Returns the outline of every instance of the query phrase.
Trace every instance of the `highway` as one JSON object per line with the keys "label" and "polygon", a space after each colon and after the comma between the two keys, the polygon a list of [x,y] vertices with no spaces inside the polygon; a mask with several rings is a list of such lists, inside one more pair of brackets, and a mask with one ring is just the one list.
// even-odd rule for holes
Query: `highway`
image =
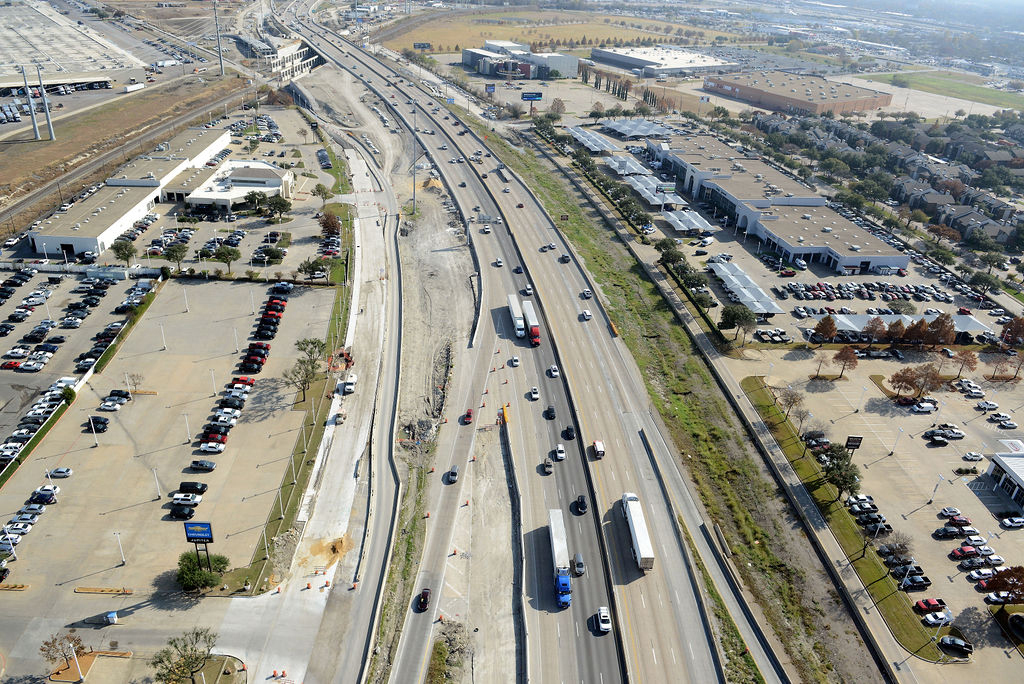
{"label": "highway", "polygon": [[[583,288],[595,290],[578,261],[559,263],[558,255],[572,252],[527,188],[512,176],[507,183],[498,178],[496,159],[485,157],[484,164],[448,164],[450,156],[466,158],[485,145],[472,134],[454,135],[462,128],[424,92],[409,82],[395,87],[396,74],[349,44],[348,52],[332,55],[394,106],[395,113],[408,127],[433,128],[437,135],[418,135],[465,215],[504,216],[503,224],[491,223],[492,233],[482,233],[483,222],[466,223],[481,263],[483,306],[472,372],[460,371],[455,394],[469,408],[485,388],[501,403],[509,402],[509,435],[524,497],[523,534],[526,556],[526,602],[530,676],[563,681],[608,681],[616,678],[658,681],[713,681],[723,677],[714,638],[701,615],[698,587],[670,511],[694,507],[667,443],[655,422],[638,368],[615,335],[598,299],[583,300]],[[566,514],[570,553],[581,551],[588,562],[587,575],[574,583],[574,605],[561,613],[554,604],[546,511],[558,507]],[[435,605],[428,621],[409,614],[392,681],[421,681],[429,653]],[[626,490],[639,494],[655,546],[655,569],[643,575],[631,556],[629,532],[618,501]],[[505,297],[532,282],[541,317],[542,345],[532,350],[512,335]],[[420,582],[423,586],[441,586],[449,544],[450,530],[446,516],[430,527],[441,532],[429,535]],[[594,633],[593,616],[598,605],[612,605],[620,647],[608,649]],[[539,474],[539,463],[559,441],[569,449],[571,458],[557,465],[553,478]],[[439,441],[464,459],[471,451],[472,429],[448,438],[443,429]],[[454,515],[458,489],[439,492],[434,505],[440,516]],[[594,439],[604,440],[609,456],[594,462],[586,448]],[[588,514],[579,517],[571,504],[581,492],[591,504]],[[505,363],[514,352],[524,361],[520,369],[510,369]],[[554,404],[558,420],[546,420],[540,413],[549,404]],[[580,436],[569,442],[562,431],[572,422]],[[525,397],[533,385],[541,389],[541,399],[534,403]],[[592,321],[581,321],[580,310],[587,307],[596,314]],[[553,363],[563,371],[556,381],[545,371]],[[322,28],[303,22],[303,30],[321,32]],[[765,671],[768,681],[780,681],[775,672]],[[513,274],[515,265],[523,265],[524,275]],[[539,249],[554,241],[555,250]],[[506,266],[493,265],[499,256]],[[333,50],[319,41],[320,50]]]}

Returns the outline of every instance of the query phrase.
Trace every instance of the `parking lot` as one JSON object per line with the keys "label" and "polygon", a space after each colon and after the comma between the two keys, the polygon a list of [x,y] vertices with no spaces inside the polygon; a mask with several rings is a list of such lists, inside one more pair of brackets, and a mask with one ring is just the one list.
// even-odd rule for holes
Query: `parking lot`
{"label": "parking lot", "polygon": [[[323,337],[333,302],[333,289],[300,288],[293,290],[269,354],[221,454],[200,451],[200,437],[238,372],[241,353],[250,343],[267,289],[243,283],[195,283],[175,281],[167,283],[105,371],[89,380],[75,403],[0,492],[0,511],[13,517],[33,489],[45,483],[45,469],[70,467],[74,475],[61,481],[57,505],[49,506],[31,533],[18,546],[11,581],[29,584],[35,590],[10,595],[9,606],[17,621],[60,619],[61,626],[86,616],[70,591],[73,586],[128,586],[143,595],[172,589],[177,555],[193,547],[185,543],[181,525],[170,517],[172,497],[182,480],[208,484],[194,519],[212,522],[216,541],[209,550],[228,556],[233,567],[247,564],[261,540],[261,531],[286,470],[290,451],[302,432],[300,414],[291,410],[296,391],[280,377],[297,357],[294,341],[307,337]],[[96,412],[102,400],[114,389],[124,390],[128,377],[140,382],[130,401],[105,414]],[[110,429],[94,436],[87,423],[90,415],[107,415]],[[205,458],[216,462],[213,472],[199,472],[189,467],[193,460]],[[127,563],[119,563],[122,549]]]}
{"label": "parking lot", "polygon": [[[967,535],[978,535],[994,564],[1013,565],[1024,563],[1024,530],[1002,528],[1000,519],[1021,510],[984,475],[991,454],[1024,448],[1022,430],[1002,428],[991,415],[1004,412],[1015,419],[1024,408],[1024,393],[1015,382],[991,381],[978,372],[964,374],[985,394],[984,398],[969,397],[949,384],[932,393],[937,411],[917,414],[910,406],[901,406],[874,384],[878,375],[887,378],[901,367],[921,364],[935,357],[935,352],[907,352],[905,359],[862,359],[855,370],[847,371],[842,380],[815,379],[817,363],[811,350],[748,350],[742,358],[727,362],[737,378],[767,374],[766,382],[778,391],[788,387],[800,392],[811,415],[804,421],[803,432],[819,431],[833,443],[843,444],[850,434],[864,437],[862,446],[854,452],[854,462],[861,468],[861,492],[871,496],[885,522],[912,539],[908,554],[932,584],[925,589],[908,592],[908,604],[924,598],[943,598],[959,627],[976,647],[974,660],[985,668],[977,673],[1005,677],[1007,660],[1002,652],[1009,646],[986,611],[984,586],[968,573],[993,566],[973,559],[964,564],[949,555],[966,542]],[[941,510],[949,505],[966,517],[962,535],[942,539],[933,533],[948,523]],[[945,444],[931,441],[925,435],[941,426],[952,434]],[[993,401],[998,409],[982,410],[978,401]],[[979,473],[958,475],[955,469],[976,467]],[[886,543],[884,531],[875,542],[876,547]]]}

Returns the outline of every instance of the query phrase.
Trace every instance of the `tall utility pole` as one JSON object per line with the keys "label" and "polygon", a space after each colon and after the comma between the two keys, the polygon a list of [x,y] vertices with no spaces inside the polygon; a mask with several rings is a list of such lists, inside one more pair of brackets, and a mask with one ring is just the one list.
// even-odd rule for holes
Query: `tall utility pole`
{"label": "tall utility pole", "polygon": [[56,140],[53,126],[49,105],[41,75],[41,68],[37,64],[37,77],[38,77],[40,93],[42,100],[50,137],[51,141]]}
{"label": "tall utility pole", "polygon": [[27,70],[23,65],[21,69],[23,76],[24,89],[28,101],[34,136],[34,140],[40,140],[41,136],[39,130],[35,109],[35,104],[31,95],[30,89],[27,82]]}
{"label": "tall utility pole", "polygon": [[225,72],[221,40],[221,35],[219,25],[219,18],[217,10],[217,2],[214,0],[215,27],[217,39],[218,56],[220,68],[220,76],[225,76]]}

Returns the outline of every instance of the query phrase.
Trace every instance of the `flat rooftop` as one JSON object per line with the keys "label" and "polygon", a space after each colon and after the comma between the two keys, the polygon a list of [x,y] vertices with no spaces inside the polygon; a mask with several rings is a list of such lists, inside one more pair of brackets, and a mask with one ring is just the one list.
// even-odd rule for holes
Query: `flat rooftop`
{"label": "flat rooftop", "polygon": [[688,162],[692,158],[696,159],[702,157],[706,159],[717,159],[735,157],[744,157],[744,153],[739,152],[724,142],[713,136],[707,135],[691,135],[689,136],[671,136],[668,141],[669,149],[679,157],[686,157]]}
{"label": "flat rooftop", "polygon": [[727,66],[733,64],[720,59],[696,52],[670,47],[656,47],[612,48],[599,49],[598,53],[612,54],[647,62],[649,66],[667,69],[680,69],[711,68]]}
{"label": "flat rooftop", "polygon": [[738,199],[748,201],[779,197],[819,197],[815,192],[763,161],[755,159],[737,158],[731,161],[725,157],[714,160],[709,160],[707,168],[719,168],[721,174],[730,174],[728,178],[715,177],[711,181]]}
{"label": "flat rooftop", "polygon": [[204,166],[202,167],[185,169],[178,174],[165,185],[164,191],[169,192],[179,192],[189,194],[211,179],[220,170],[216,167],[210,167]]}
{"label": "flat rooftop", "polygon": [[37,229],[37,243],[47,242],[47,236],[54,236],[53,249],[57,249],[58,236],[77,236],[97,238],[126,213],[148,197],[154,197],[158,192],[157,187],[103,186],[92,195],[76,203],[65,213],[57,213],[45,220]]}
{"label": "flat rooftop", "polygon": [[780,96],[811,102],[834,102],[853,101],[877,96],[883,92],[829,80],[819,76],[796,74],[779,71],[761,71],[720,75],[708,78],[716,82],[754,89]]}
{"label": "flat rooftop", "polygon": [[761,224],[792,247],[830,247],[838,253],[847,256],[858,253],[868,256],[893,256],[901,254],[896,249],[840,215],[830,208],[823,206],[796,206],[774,205],[771,209],[762,213]]}

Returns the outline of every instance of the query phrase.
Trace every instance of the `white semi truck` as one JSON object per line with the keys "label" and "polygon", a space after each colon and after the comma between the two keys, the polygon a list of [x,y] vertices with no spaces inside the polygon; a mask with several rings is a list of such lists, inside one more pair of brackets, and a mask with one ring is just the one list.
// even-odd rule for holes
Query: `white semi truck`
{"label": "white semi truck", "polygon": [[511,293],[508,297],[508,306],[515,330],[516,337],[525,337],[525,332],[524,315],[517,296]]}
{"label": "white semi truck", "polygon": [[553,561],[554,565],[553,578],[555,592],[557,601],[560,608],[570,607],[572,598],[570,562],[567,544],[567,540],[562,511],[558,509],[549,509],[549,528]]}
{"label": "white semi truck", "polygon": [[635,493],[627,492],[622,495],[623,512],[629,526],[631,538],[633,555],[640,570],[644,571],[653,569],[654,563],[654,552],[642,508],[638,497]]}

